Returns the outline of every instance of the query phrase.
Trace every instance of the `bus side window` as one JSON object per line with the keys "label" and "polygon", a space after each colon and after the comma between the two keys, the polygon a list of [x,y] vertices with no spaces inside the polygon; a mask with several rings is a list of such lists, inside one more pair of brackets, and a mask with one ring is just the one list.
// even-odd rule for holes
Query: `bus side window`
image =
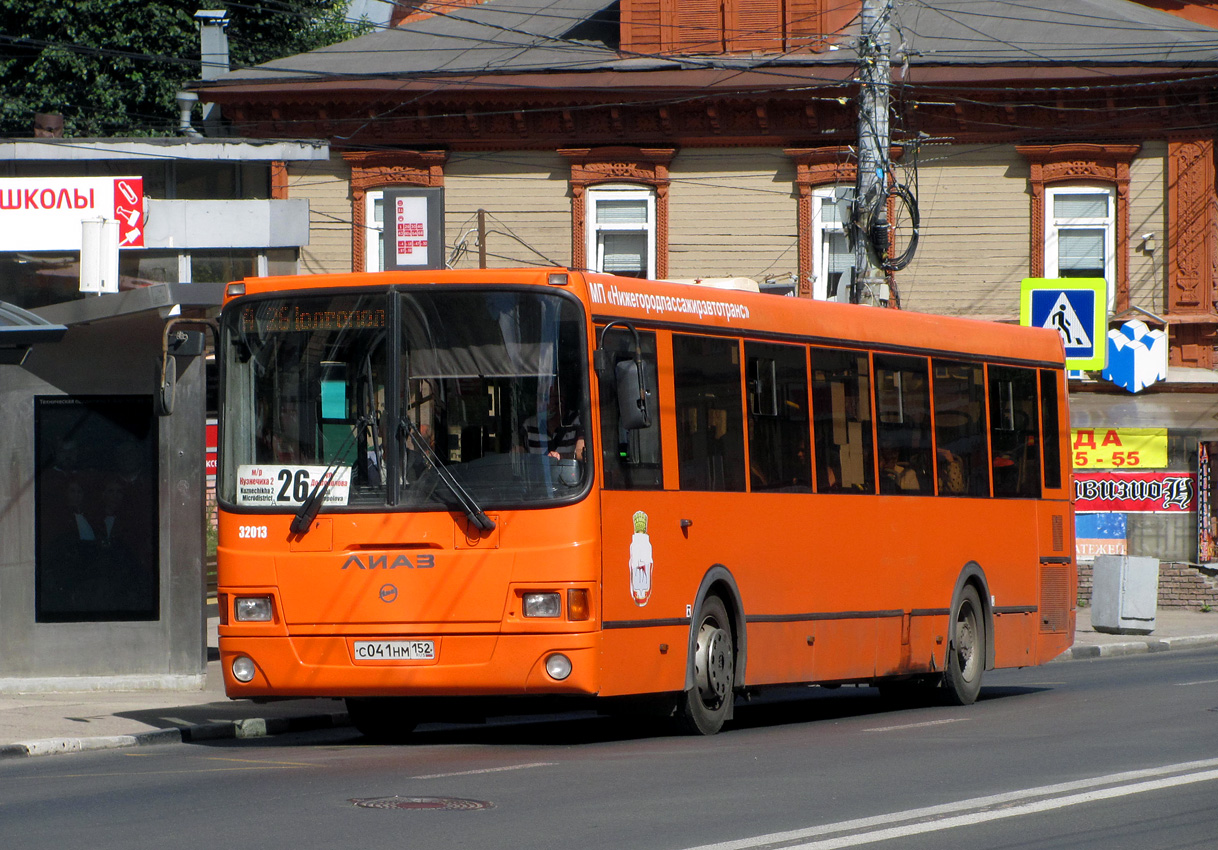
{"label": "bus side window", "polygon": [[848,492],[875,493],[874,462],[871,417],[871,397],[869,356],[864,352],[819,348],[810,349],[811,358],[813,426],[816,463],[816,486],[818,492]]}
{"label": "bus side window", "polygon": [[748,413],[750,487],[752,491],[779,490],[790,492],[811,492],[811,474],[809,444],[806,351],[802,346],[780,345],[745,342]]}
{"label": "bus side window", "polygon": [[1040,370],[1041,386],[1041,407],[1043,451],[1044,484],[1046,489],[1058,489],[1062,487],[1060,433],[1058,415],[1058,374],[1049,370]]}
{"label": "bus side window", "polygon": [[984,371],[981,365],[935,359],[932,363],[937,462],[938,494],[950,496],[988,497],[990,493],[990,478],[987,440]]}
{"label": "bus side window", "polygon": [[673,335],[674,378],[680,489],[702,491],[742,491],[746,488],[741,378],[740,345],[737,340],[685,335]]}
{"label": "bus side window", "polygon": [[1037,387],[1037,373],[1034,369],[989,365],[987,369],[991,431],[991,446],[994,496],[1002,497],[1039,498],[1041,493],[1039,429],[1039,411]]}
{"label": "bus side window", "polygon": [[877,451],[879,458],[879,487],[881,493],[930,495],[934,492],[928,366],[926,358],[876,354],[874,358],[877,423]]}
{"label": "bus side window", "polygon": [[[628,431],[619,427],[617,392],[611,380],[601,379],[599,383],[602,458],[605,488],[617,490],[663,490],[662,463],[660,435],[660,404],[656,364],[656,340],[654,332],[639,332],[651,420],[650,427]],[[634,336],[625,328],[613,328],[604,337],[604,349],[611,353],[614,363],[634,360]]]}

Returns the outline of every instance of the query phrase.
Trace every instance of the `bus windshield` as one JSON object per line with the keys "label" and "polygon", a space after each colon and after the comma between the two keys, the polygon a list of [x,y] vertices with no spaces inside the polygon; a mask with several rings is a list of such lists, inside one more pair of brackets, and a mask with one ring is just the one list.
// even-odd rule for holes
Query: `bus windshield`
{"label": "bus windshield", "polygon": [[582,493],[588,480],[583,425],[587,420],[584,320],[578,302],[549,291],[438,289],[433,290],[282,295],[238,301],[225,311],[222,323],[224,410],[219,496],[224,503],[250,509],[297,510],[318,486],[322,511],[395,507],[418,510],[480,510],[565,499]]}

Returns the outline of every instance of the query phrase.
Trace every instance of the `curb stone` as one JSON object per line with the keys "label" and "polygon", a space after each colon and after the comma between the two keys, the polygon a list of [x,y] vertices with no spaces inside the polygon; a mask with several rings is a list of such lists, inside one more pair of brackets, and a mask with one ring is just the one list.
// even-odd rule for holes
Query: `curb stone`
{"label": "curb stone", "polygon": [[251,718],[229,721],[198,724],[126,735],[73,738],[53,738],[0,745],[0,760],[146,746],[171,743],[189,743],[210,740],[266,737],[272,735],[343,727],[350,724],[346,712],[290,718]]}
{"label": "curb stone", "polygon": [[1182,649],[1218,645],[1218,635],[1193,636],[1136,641],[1102,645],[1076,646],[1047,663],[1058,663],[1066,661],[1162,652],[1174,649]]}

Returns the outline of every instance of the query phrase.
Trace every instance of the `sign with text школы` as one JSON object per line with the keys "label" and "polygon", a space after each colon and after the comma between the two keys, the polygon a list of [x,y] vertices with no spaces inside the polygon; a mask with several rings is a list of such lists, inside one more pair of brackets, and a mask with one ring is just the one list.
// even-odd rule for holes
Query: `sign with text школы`
{"label": "sign with text \u0448\u043a\u043e\u043b\u044b", "polygon": [[1020,321],[1022,325],[1056,330],[1062,338],[1065,349],[1066,369],[1097,370],[1105,367],[1107,351],[1107,282],[1101,278],[1026,278],[1021,283]]}

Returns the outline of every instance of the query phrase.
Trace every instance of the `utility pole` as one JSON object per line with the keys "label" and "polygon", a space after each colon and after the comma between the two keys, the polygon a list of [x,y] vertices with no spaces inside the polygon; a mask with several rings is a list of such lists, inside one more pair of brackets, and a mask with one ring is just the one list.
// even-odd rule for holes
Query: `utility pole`
{"label": "utility pole", "polygon": [[890,22],[891,0],[863,0],[861,14],[861,37],[858,49],[860,68],[860,88],[858,126],[857,172],[852,224],[854,231],[854,275],[850,292],[850,303],[887,301],[887,286],[883,272],[872,265],[869,253],[884,256],[885,250],[869,252],[868,247],[883,239],[885,248],[888,237],[886,198],[890,137],[888,115],[891,78],[890,61]]}

